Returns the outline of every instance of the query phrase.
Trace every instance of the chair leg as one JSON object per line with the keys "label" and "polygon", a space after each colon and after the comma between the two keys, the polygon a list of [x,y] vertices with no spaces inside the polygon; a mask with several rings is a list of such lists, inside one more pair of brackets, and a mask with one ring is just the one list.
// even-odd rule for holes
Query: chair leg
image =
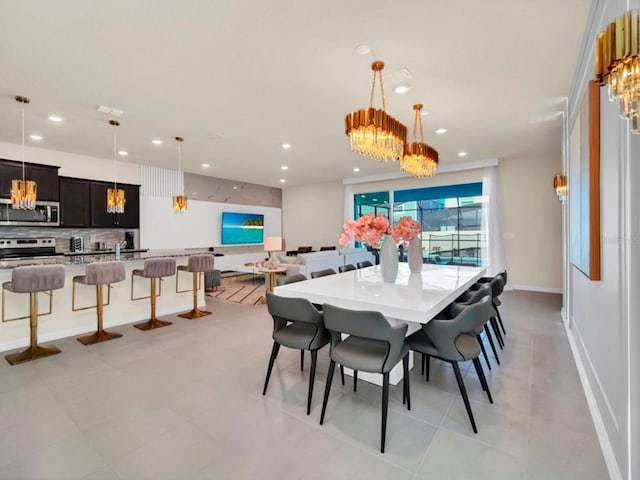
{"label": "chair leg", "polygon": [[300,365],[301,371],[304,371],[304,350],[300,350]]}
{"label": "chair leg", "polygon": [[[193,295],[193,309],[190,311],[177,316],[188,319],[194,319],[206,316],[211,314],[211,311],[200,310],[198,307],[197,298],[199,287],[199,282],[198,280],[199,276],[199,272],[192,272],[192,281],[193,285],[192,289]],[[176,272],[176,292],[177,290],[178,275]]]}
{"label": "chair leg", "polygon": [[330,392],[333,374],[335,367],[335,361],[331,360],[330,362],[325,389],[323,403],[320,420],[320,425],[323,424],[326,408]]}
{"label": "chair leg", "polygon": [[469,401],[465,386],[464,385],[461,373],[457,362],[451,362],[453,367],[461,395],[462,395],[466,410],[472,426],[474,433],[477,433],[477,429]]}
{"label": "chair leg", "polygon": [[424,375],[425,373],[425,366],[426,360],[426,356],[423,352],[423,354],[421,354],[421,375]]}
{"label": "chair leg", "polygon": [[344,371],[344,367],[345,366],[341,365],[340,366],[341,382],[344,387],[345,383],[345,378]]}
{"label": "chair leg", "polygon": [[492,350],[495,358],[498,365],[501,365],[500,360],[491,335],[490,330],[486,322],[484,326],[486,336],[489,341]]}
{"label": "chair leg", "polygon": [[386,434],[387,418],[388,407],[389,393],[389,373],[384,373],[383,376],[382,404],[382,415],[381,438],[381,453],[384,453],[385,447]]}
{"label": "chair leg", "polygon": [[497,307],[498,306],[493,307],[495,308],[497,315],[498,321],[502,330],[503,333],[506,337],[506,331],[499,311]]}
{"label": "chair leg", "polygon": [[481,350],[486,363],[489,370],[493,369],[492,368],[488,358],[484,344],[480,334],[476,335],[476,338],[481,347]]}
{"label": "chair leg", "polygon": [[317,350],[310,351],[311,357],[310,377],[309,382],[308,398],[307,407],[307,415],[310,415],[310,410],[312,399],[316,368],[317,358]]}
{"label": "chair leg", "polygon": [[270,377],[272,371],[273,365],[278,354],[280,346],[281,345],[276,342],[274,342],[270,358],[267,372],[264,386],[263,391],[263,395],[265,395]]}
{"label": "chair leg", "polygon": [[115,332],[108,332],[103,329],[103,304],[102,285],[96,285],[96,297],[97,301],[96,305],[97,317],[97,331],[90,335],[77,338],[78,341],[84,345],[89,345],[106,341],[122,337],[122,334]]}
{"label": "chair leg", "polygon": [[480,380],[483,389],[487,394],[489,400],[493,405],[493,401],[486,378],[483,371],[480,360],[477,357],[473,359],[473,363],[477,374]]}
{"label": "chair leg", "polygon": [[494,332],[500,348],[502,350],[504,346],[504,342],[501,334],[495,317],[491,317],[490,320],[491,325]]}
{"label": "chair leg", "polygon": [[403,398],[403,405],[405,402],[404,400],[406,396],[407,409],[411,411],[410,387],[409,364],[409,352],[403,359],[403,389],[404,393]]}
{"label": "chair leg", "polygon": [[358,370],[354,370],[353,383],[353,389],[355,393],[357,390]]}
{"label": "chair leg", "polygon": [[[156,295],[156,278],[151,277],[150,280],[150,286],[151,292],[150,296],[151,310],[151,317],[148,321],[133,325],[134,327],[144,331],[163,327],[167,326],[172,325],[172,322],[157,319],[156,314],[156,297],[160,295]],[[160,283],[162,280],[160,277]]]}
{"label": "chair leg", "polygon": [[428,383],[430,376],[430,356],[428,355],[426,355],[426,364],[425,368],[426,372],[426,380]]}

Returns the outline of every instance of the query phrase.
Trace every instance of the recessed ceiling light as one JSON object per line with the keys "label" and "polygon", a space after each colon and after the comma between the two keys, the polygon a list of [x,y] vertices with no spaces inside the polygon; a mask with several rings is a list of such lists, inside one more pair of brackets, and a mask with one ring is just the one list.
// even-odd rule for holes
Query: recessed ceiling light
{"label": "recessed ceiling light", "polygon": [[447,129],[443,128],[439,128],[441,129],[437,129],[436,132],[438,134],[443,134],[447,132]]}
{"label": "recessed ceiling light", "polygon": [[280,183],[286,183],[286,179],[282,178],[280,179]]}
{"label": "recessed ceiling light", "polygon": [[279,168],[283,171],[284,171],[288,170],[288,166],[284,165],[283,165]]}
{"label": "recessed ceiling light", "polygon": [[467,156],[467,152],[461,151],[460,153],[459,151],[457,155],[460,157],[464,157]]}
{"label": "recessed ceiling light", "polygon": [[164,142],[160,139],[153,139],[152,142],[155,145],[160,145]]}
{"label": "recessed ceiling light", "polygon": [[394,92],[398,94],[403,94],[409,91],[410,87],[407,85],[401,84],[403,85],[399,85],[394,88]]}
{"label": "recessed ceiling light", "polygon": [[353,170],[353,172],[357,172],[356,173],[360,171],[360,168],[358,167],[354,167]]}
{"label": "recessed ceiling light", "polygon": [[197,194],[197,192],[192,192],[192,195],[196,196]]}
{"label": "recessed ceiling light", "polygon": [[49,116],[48,118],[49,120],[54,122],[58,122],[58,123],[63,121],[63,118],[58,116]]}
{"label": "recessed ceiling light", "polygon": [[29,137],[33,140],[39,141],[43,139],[44,138],[40,135],[34,134]]}
{"label": "recessed ceiling light", "polygon": [[122,116],[124,113],[124,111],[116,108],[107,106],[100,105],[96,108],[99,112],[111,115],[118,117]]}
{"label": "recessed ceiling light", "polygon": [[233,190],[237,190],[238,188],[239,187],[235,186],[234,185]]}
{"label": "recessed ceiling light", "polygon": [[367,45],[365,44],[361,44],[356,47],[356,53],[358,53],[360,55],[366,55],[370,53],[371,52],[371,48]]}
{"label": "recessed ceiling light", "polygon": [[128,151],[124,150],[119,150],[118,153],[119,155],[124,156],[128,155]]}
{"label": "recessed ceiling light", "polygon": [[378,200],[375,198],[374,198],[371,200],[375,202]]}
{"label": "recessed ceiling light", "polygon": [[291,144],[285,143],[284,143],[281,145],[283,149],[289,149],[291,148]]}
{"label": "recessed ceiling light", "polygon": [[207,163],[203,163],[200,165],[204,168],[208,168],[210,165]]}
{"label": "recessed ceiling light", "polygon": [[366,198],[366,195],[362,194],[361,193],[361,198]]}

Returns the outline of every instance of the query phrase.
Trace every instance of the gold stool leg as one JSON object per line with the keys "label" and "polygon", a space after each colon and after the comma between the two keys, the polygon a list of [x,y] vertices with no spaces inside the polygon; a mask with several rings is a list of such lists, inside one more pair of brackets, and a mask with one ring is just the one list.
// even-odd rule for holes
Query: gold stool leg
{"label": "gold stool leg", "polygon": [[156,318],[156,278],[152,277],[150,282],[151,286],[151,317],[148,321],[133,325],[137,328],[144,331],[162,327],[172,325],[172,322],[167,321],[163,321]]}
{"label": "gold stool leg", "polygon": [[193,319],[203,317],[211,314],[211,311],[200,310],[197,305],[198,283],[198,272],[193,272],[193,309],[192,311],[177,315],[180,317],[188,319]]}
{"label": "gold stool leg", "polygon": [[90,335],[78,338],[77,340],[84,345],[89,345],[114,339],[122,337],[122,334],[115,332],[108,332],[103,329],[103,311],[104,303],[103,305],[102,285],[98,284],[96,287],[97,309],[97,331]]}
{"label": "gold stool leg", "polygon": [[37,303],[37,292],[30,292],[30,346],[25,350],[21,352],[10,354],[5,356],[9,364],[13,365],[41,358],[60,353],[60,349],[54,346],[41,346],[37,344],[37,330],[38,326]]}

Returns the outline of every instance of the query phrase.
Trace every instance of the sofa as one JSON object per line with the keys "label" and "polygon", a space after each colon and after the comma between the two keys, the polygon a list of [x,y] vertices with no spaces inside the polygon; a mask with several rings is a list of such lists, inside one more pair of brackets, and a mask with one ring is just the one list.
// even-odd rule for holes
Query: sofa
{"label": "sofa", "polygon": [[349,263],[355,265],[360,261],[368,260],[374,263],[374,258],[372,254],[364,249],[351,248],[353,249],[330,250],[300,254],[296,256],[288,256],[283,252],[277,254],[278,266],[283,267],[287,269],[286,275],[302,274],[309,278],[312,271],[313,272],[331,268],[337,272],[339,267]]}

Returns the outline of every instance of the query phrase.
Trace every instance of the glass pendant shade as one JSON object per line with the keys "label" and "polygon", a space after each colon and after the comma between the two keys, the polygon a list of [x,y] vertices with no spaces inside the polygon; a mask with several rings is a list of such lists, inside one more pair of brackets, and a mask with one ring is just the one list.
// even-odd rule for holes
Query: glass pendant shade
{"label": "glass pendant shade", "polygon": [[121,124],[117,121],[111,119],[108,123],[114,127],[113,133],[114,143],[113,141],[114,151],[113,157],[114,161],[114,187],[107,190],[106,206],[107,204],[107,212],[113,214],[120,214],[124,213],[126,201],[124,189],[119,189],[117,183],[117,127]]}
{"label": "glass pendant shade", "polygon": [[[400,162],[400,168],[403,172],[418,178],[423,178],[435,176],[437,166],[439,162],[439,155],[437,151],[424,142],[423,131],[420,112],[423,106],[422,104],[415,104],[413,108],[415,112],[414,118],[413,137],[413,142],[405,144],[404,149],[403,156]],[[420,131],[420,142],[417,142],[417,132]]]}
{"label": "glass pendant shade", "polygon": [[597,36],[595,66],[595,79],[601,86],[608,84],[610,100],[619,105],[621,117],[630,120],[632,133],[640,134],[640,62],[639,58],[640,48],[640,15],[632,10],[620,16]]}
{"label": "glass pendant shade", "polygon": [[[387,161],[388,160],[395,161],[401,159],[406,138],[407,130],[405,125],[386,113],[386,107],[381,72],[384,67],[384,62],[377,61],[372,64],[373,76],[369,108],[353,111],[346,115],[345,119],[347,136],[349,136],[352,150],[363,155],[379,160]],[[373,100],[377,78],[379,78],[382,101],[382,109],[373,108]]]}
{"label": "glass pendant shade", "polygon": [[178,172],[182,182],[182,194],[173,196],[173,209],[175,214],[185,215],[187,211],[188,207],[188,197],[184,193],[184,179],[182,174],[181,161],[181,146],[184,139],[181,137],[174,137],[177,143],[178,149]]}
{"label": "glass pendant shade", "polygon": [[22,105],[21,121],[22,143],[22,179],[12,179],[10,193],[12,209],[34,210],[37,196],[37,185],[35,181],[25,179],[25,165],[24,161],[25,155],[25,110],[24,105],[30,103],[30,99],[22,96],[18,96],[14,99]]}

